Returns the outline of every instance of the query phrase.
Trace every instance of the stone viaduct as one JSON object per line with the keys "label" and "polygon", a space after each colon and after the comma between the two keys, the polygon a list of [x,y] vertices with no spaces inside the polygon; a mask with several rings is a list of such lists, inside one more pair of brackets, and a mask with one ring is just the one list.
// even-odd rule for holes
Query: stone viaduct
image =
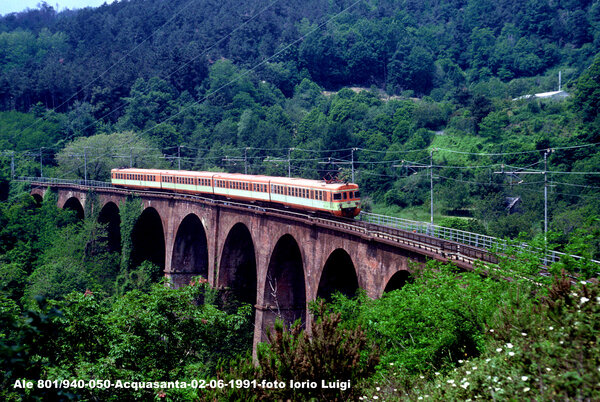
{"label": "stone viaduct", "polygon": [[[288,323],[300,318],[305,325],[309,326],[311,317],[307,312],[308,303],[319,297],[328,299],[336,290],[351,296],[359,288],[364,289],[369,297],[378,298],[385,291],[401,287],[411,274],[409,261],[424,262],[428,257],[444,261],[452,260],[468,269],[469,261],[453,258],[457,255],[454,250],[418,241],[400,241],[388,235],[374,236],[372,232],[351,222],[344,222],[314,216],[177,194],[145,193],[136,194],[141,204],[140,213],[132,232],[132,260],[135,265],[147,260],[159,265],[176,286],[187,284],[193,276],[202,275],[212,286],[228,289],[241,301],[255,305],[255,323],[254,344],[265,339],[266,330],[279,314]],[[58,207],[74,209],[82,219],[87,208],[100,208],[98,220],[109,225],[109,245],[115,249],[120,248],[120,210],[131,191],[112,188],[93,188],[95,204],[90,206],[91,188],[77,185],[51,185],[58,195]],[[33,197],[41,199],[48,190],[48,184],[35,184],[31,185]]]}

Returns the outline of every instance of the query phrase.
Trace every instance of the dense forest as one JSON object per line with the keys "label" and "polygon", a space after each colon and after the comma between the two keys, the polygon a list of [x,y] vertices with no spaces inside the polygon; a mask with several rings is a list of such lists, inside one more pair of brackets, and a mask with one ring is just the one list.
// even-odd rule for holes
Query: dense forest
{"label": "dense forest", "polygon": [[[48,397],[50,392],[63,399],[310,399],[467,399],[472,398],[597,399],[598,285],[589,282],[572,285],[560,271],[576,272],[582,280],[598,274],[592,260],[600,257],[600,0],[438,0],[306,1],[301,5],[283,1],[125,0],[95,8],[56,12],[50,4],[0,17],[0,317],[1,395],[8,399]],[[554,278],[538,279],[533,256],[516,254],[501,262],[497,275],[462,274],[447,266],[414,267],[412,282],[374,302],[360,295],[311,306],[315,317],[311,338],[298,326],[277,325],[268,344],[260,346],[256,366],[250,359],[252,307],[229,304],[201,279],[178,290],[163,285],[157,268],[148,262],[133,267],[125,254],[129,239],[124,235],[119,253],[107,244],[106,228],[91,214],[81,221],[68,211],[58,211],[52,193],[39,205],[28,194],[27,187],[11,179],[20,175],[107,181],[109,169],[121,166],[216,170],[300,177],[354,179],[360,185],[365,210],[428,222],[432,186],[436,224],[548,247],[582,256],[583,260],[566,259],[550,268]],[[353,381],[348,393],[317,394],[310,390],[223,389],[201,394],[198,390],[20,390],[12,387],[17,379],[100,378],[159,381],[171,379],[311,379],[316,375]],[[122,210],[122,233],[130,232],[138,206],[133,198]],[[516,272],[535,281],[503,281]],[[543,242],[545,212],[548,216],[548,243]],[[544,98],[532,95],[560,89],[564,91]]]}

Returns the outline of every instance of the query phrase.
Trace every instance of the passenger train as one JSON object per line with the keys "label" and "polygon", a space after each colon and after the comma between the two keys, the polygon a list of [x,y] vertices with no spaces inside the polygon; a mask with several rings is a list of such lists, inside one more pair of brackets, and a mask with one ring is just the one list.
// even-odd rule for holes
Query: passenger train
{"label": "passenger train", "polygon": [[351,183],[329,183],[324,181],[296,178],[274,177],[270,176],[170,170],[124,168],[111,170],[111,181],[114,186],[145,190],[165,190],[180,193],[207,195],[243,201],[267,203],[296,209],[326,213],[342,217],[354,217],[360,213],[361,200],[358,185]]}

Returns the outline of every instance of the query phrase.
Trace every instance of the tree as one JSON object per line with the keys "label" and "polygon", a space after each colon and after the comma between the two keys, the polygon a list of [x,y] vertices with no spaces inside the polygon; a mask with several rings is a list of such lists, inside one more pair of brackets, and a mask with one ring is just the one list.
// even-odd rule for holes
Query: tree
{"label": "tree", "polygon": [[580,77],[576,84],[573,104],[575,109],[581,113],[584,121],[591,122],[597,118],[600,108],[600,54],[597,55],[592,64]]}
{"label": "tree", "polygon": [[166,163],[161,159],[162,155],[158,149],[150,142],[142,138],[132,131],[109,134],[100,134],[89,137],[77,139],[69,144],[56,155],[60,173],[65,177],[84,179],[87,170],[87,180],[109,181],[110,177],[110,170],[117,167],[128,166],[131,162],[134,167],[147,168],[165,167]]}

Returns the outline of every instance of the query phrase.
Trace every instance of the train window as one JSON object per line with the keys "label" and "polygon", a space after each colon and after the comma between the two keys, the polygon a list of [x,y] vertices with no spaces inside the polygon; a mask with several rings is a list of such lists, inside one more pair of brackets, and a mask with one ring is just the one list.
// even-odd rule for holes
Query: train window
{"label": "train window", "polygon": [[348,193],[347,192],[343,192],[343,198],[345,201],[348,197]]}
{"label": "train window", "polygon": [[336,200],[341,200],[342,195],[340,194],[342,193],[336,193],[333,195],[333,199]]}

